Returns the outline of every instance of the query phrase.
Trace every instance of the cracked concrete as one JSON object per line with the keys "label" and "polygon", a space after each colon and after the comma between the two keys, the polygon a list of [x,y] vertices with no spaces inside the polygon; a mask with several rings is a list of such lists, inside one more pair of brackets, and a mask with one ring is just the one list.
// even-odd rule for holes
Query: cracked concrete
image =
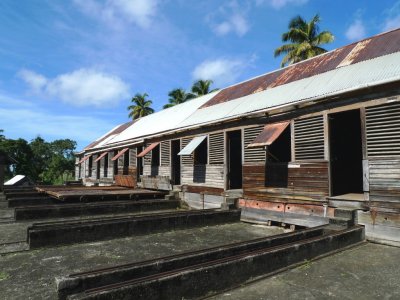
{"label": "cracked concrete", "polygon": [[0,275],[0,299],[56,299],[55,282],[55,277],[83,271],[150,259],[236,242],[267,236],[279,234],[284,232],[283,228],[274,227],[256,226],[239,222],[230,224],[175,231],[170,232],[90,243],[80,244],[55,248],[48,248],[37,250],[17,253],[0,256],[0,269],[5,278],[2,280]]}

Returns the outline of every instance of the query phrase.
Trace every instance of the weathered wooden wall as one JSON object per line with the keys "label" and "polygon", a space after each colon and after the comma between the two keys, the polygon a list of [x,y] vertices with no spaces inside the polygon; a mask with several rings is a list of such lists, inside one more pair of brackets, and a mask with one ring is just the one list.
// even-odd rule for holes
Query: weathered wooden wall
{"label": "weathered wooden wall", "polygon": [[181,170],[181,185],[200,185],[207,186],[211,187],[224,188],[225,184],[224,175],[224,165],[203,165],[199,166],[189,165],[182,165]]}
{"label": "weathered wooden wall", "polygon": [[329,196],[329,179],[328,162],[310,162],[294,163],[289,165],[288,174],[288,188],[282,188],[265,187],[266,180],[265,175],[266,168],[265,163],[257,164],[247,164],[243,166],[243,193],[245,198],[249,199],[271,201],[280,201],[285,202],[292,201],[297,202],[318,201],[325,200],[325,196]]}

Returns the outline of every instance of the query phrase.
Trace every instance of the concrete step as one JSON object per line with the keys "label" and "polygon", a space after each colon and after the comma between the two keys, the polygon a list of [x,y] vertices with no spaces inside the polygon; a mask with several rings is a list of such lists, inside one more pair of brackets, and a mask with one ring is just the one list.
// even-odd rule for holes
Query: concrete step
{"label": "concrete step", "polygon": [[342,208],[336,208],[334,211],[334,215],[335,217],[344,218],[348,219],[355,220],[357,216],[357,211],[358,210],[349,208],[350,209]]}
{"label": "concrete step", "polygon": [[332,218],[329,218],[329,224],[334,225],[340,226],[347,227],[353,226],[355,224],[355,220],[353,219],[344,218],[340,217],[336,217]]}
{"label": "concrete step", "polygon": [[173,230],[183,229],[221,224],[236,222],[240,221],[240,210],[221,211],[213,210],[206,210],[202,211],[185,211],[169,213],[141,215],[142,216],[132,216],[106,217],[88,220],[39,223],[35,223],[27,228],[28,235],[27,239],[31,249],[49,246],[54,246],[85,242],[89,242],[139,235],[162,232]]}
{"label": "concrete step", "polygon": [[180,206],[180,202],[176,200],[141,200],[137,201],[120,201],[89,203],[66,204],[56,205],[23,207],[15,208],[14,214],[15,220],[33,220],[38,219],[61,218],[79,216],[87,216],[105,214],[130,213],[135,213],[160,210],[175,209]]}

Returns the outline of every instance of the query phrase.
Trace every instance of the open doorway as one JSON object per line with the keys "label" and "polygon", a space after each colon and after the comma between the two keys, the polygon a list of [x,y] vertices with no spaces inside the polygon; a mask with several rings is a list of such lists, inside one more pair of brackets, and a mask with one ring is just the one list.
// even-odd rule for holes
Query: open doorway
{"label": "open doorway", "polygon": [[329,136],[331,187],[331,195],[334,196],[352,193],[363,193],[363,187],[362,152],[361,127],[360,112],[359,110],[349,110],[351,111],[342,112],[329,115]]}
{"label": "open doorway", "polygon": [[171,180],[173,185],[180,185],[181,169],[181,162],[180,157],[178,154],[180,151],[180,141],[179,139],[177,140],[173,140],[171,143]]}
{"label": "open doorway", "polygon": [[[137,179],[136,177],[138,183],[139,181],[140,183],[141,177],[139,176],[143,175],[143,158],[141,157],[137,157],[136,164],[137,168],[136,173]],[[138,154],[142,152],[144,147],[140,146],[138,147],[137,148],[137,152]]]}
{"label": "open doorway", "polygon": [[98,179],[99,181],[100,177],[101,169],[101,165],[100,160],[96,162],[96,179]]}
{"label": "open doorway", "polygon": [[227,132],[227,169],[228,189],[238,189],[242,188],[242,143],[241,130]]}
{"label": "open doorway", "polygon": [[266,156],[265,181],[265,187],[281,187],[285,188],[288,187],[288,164],[291,160],[291,137],[290,126],[287,126],[284,130],[279,136],[272,144],[268,146]]}

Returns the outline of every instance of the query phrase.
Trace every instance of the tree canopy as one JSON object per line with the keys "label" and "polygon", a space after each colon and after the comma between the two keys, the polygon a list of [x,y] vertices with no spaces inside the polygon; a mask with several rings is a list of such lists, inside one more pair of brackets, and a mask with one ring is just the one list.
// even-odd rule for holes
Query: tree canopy
{"label": "tree canopy", "polygon": [[76,147],[76,142],[69,139],[63,139],[47,142],[39,136],[34,139],[29,143],[23,139],[9,139],[2,135],[0,129],[0,149],[17,162],[7,167],[5,174],[6,179],[10,178],[18,174],[25,175],[34,181],[49,184],[60,184],[64,181],[73,179],[75,159],[73,152]]}
{"label": "tree canopy", "polygon": [[277,57],[281,55],[285,55],[282,60],[281,67],[295,63],[321,54],[327,52],[327,50],[319,46],[321,45],[333,42],[334,38],[333,34],[329,31],[324,31],[320,32],[318,24],[321,20],[318,14],[317,14],[308,22],[300,16],[296,16],[290,20],[288,28],[289,30],[282,34],[282,42],[290,42],[277,48],[274,53],[274,56]]}
{"label": "tree canopy", "polygon": [[154,109],[152,107],[151,109],[152,101],[149,99],[147,99],[148,95],[147,93],[142,93],[144,94],[137,93],[131,100],[131,105],[127,107],[127,108],[129,112],[129,118],[131,118],[134,120],[147,115],[154,113]]}
{"label": "tree canopy", "polygon": [[218,90],[218,88],[214,89],[211,90],[211,86],[213,83],[213,81],[211,80],[204,80],[200,79],[193,83],[192,87],[191,88],[191,93],[197,97],[205,95],[213,92]]}
{"label": "tree canopy", "polygon": [[188,93],[183,89],[179,88],[173,90],[168,93],[169,99],[168,98],[169,103],[164,105],[163,108],[165,109],[185,102],[196,97],[195,95]]}

